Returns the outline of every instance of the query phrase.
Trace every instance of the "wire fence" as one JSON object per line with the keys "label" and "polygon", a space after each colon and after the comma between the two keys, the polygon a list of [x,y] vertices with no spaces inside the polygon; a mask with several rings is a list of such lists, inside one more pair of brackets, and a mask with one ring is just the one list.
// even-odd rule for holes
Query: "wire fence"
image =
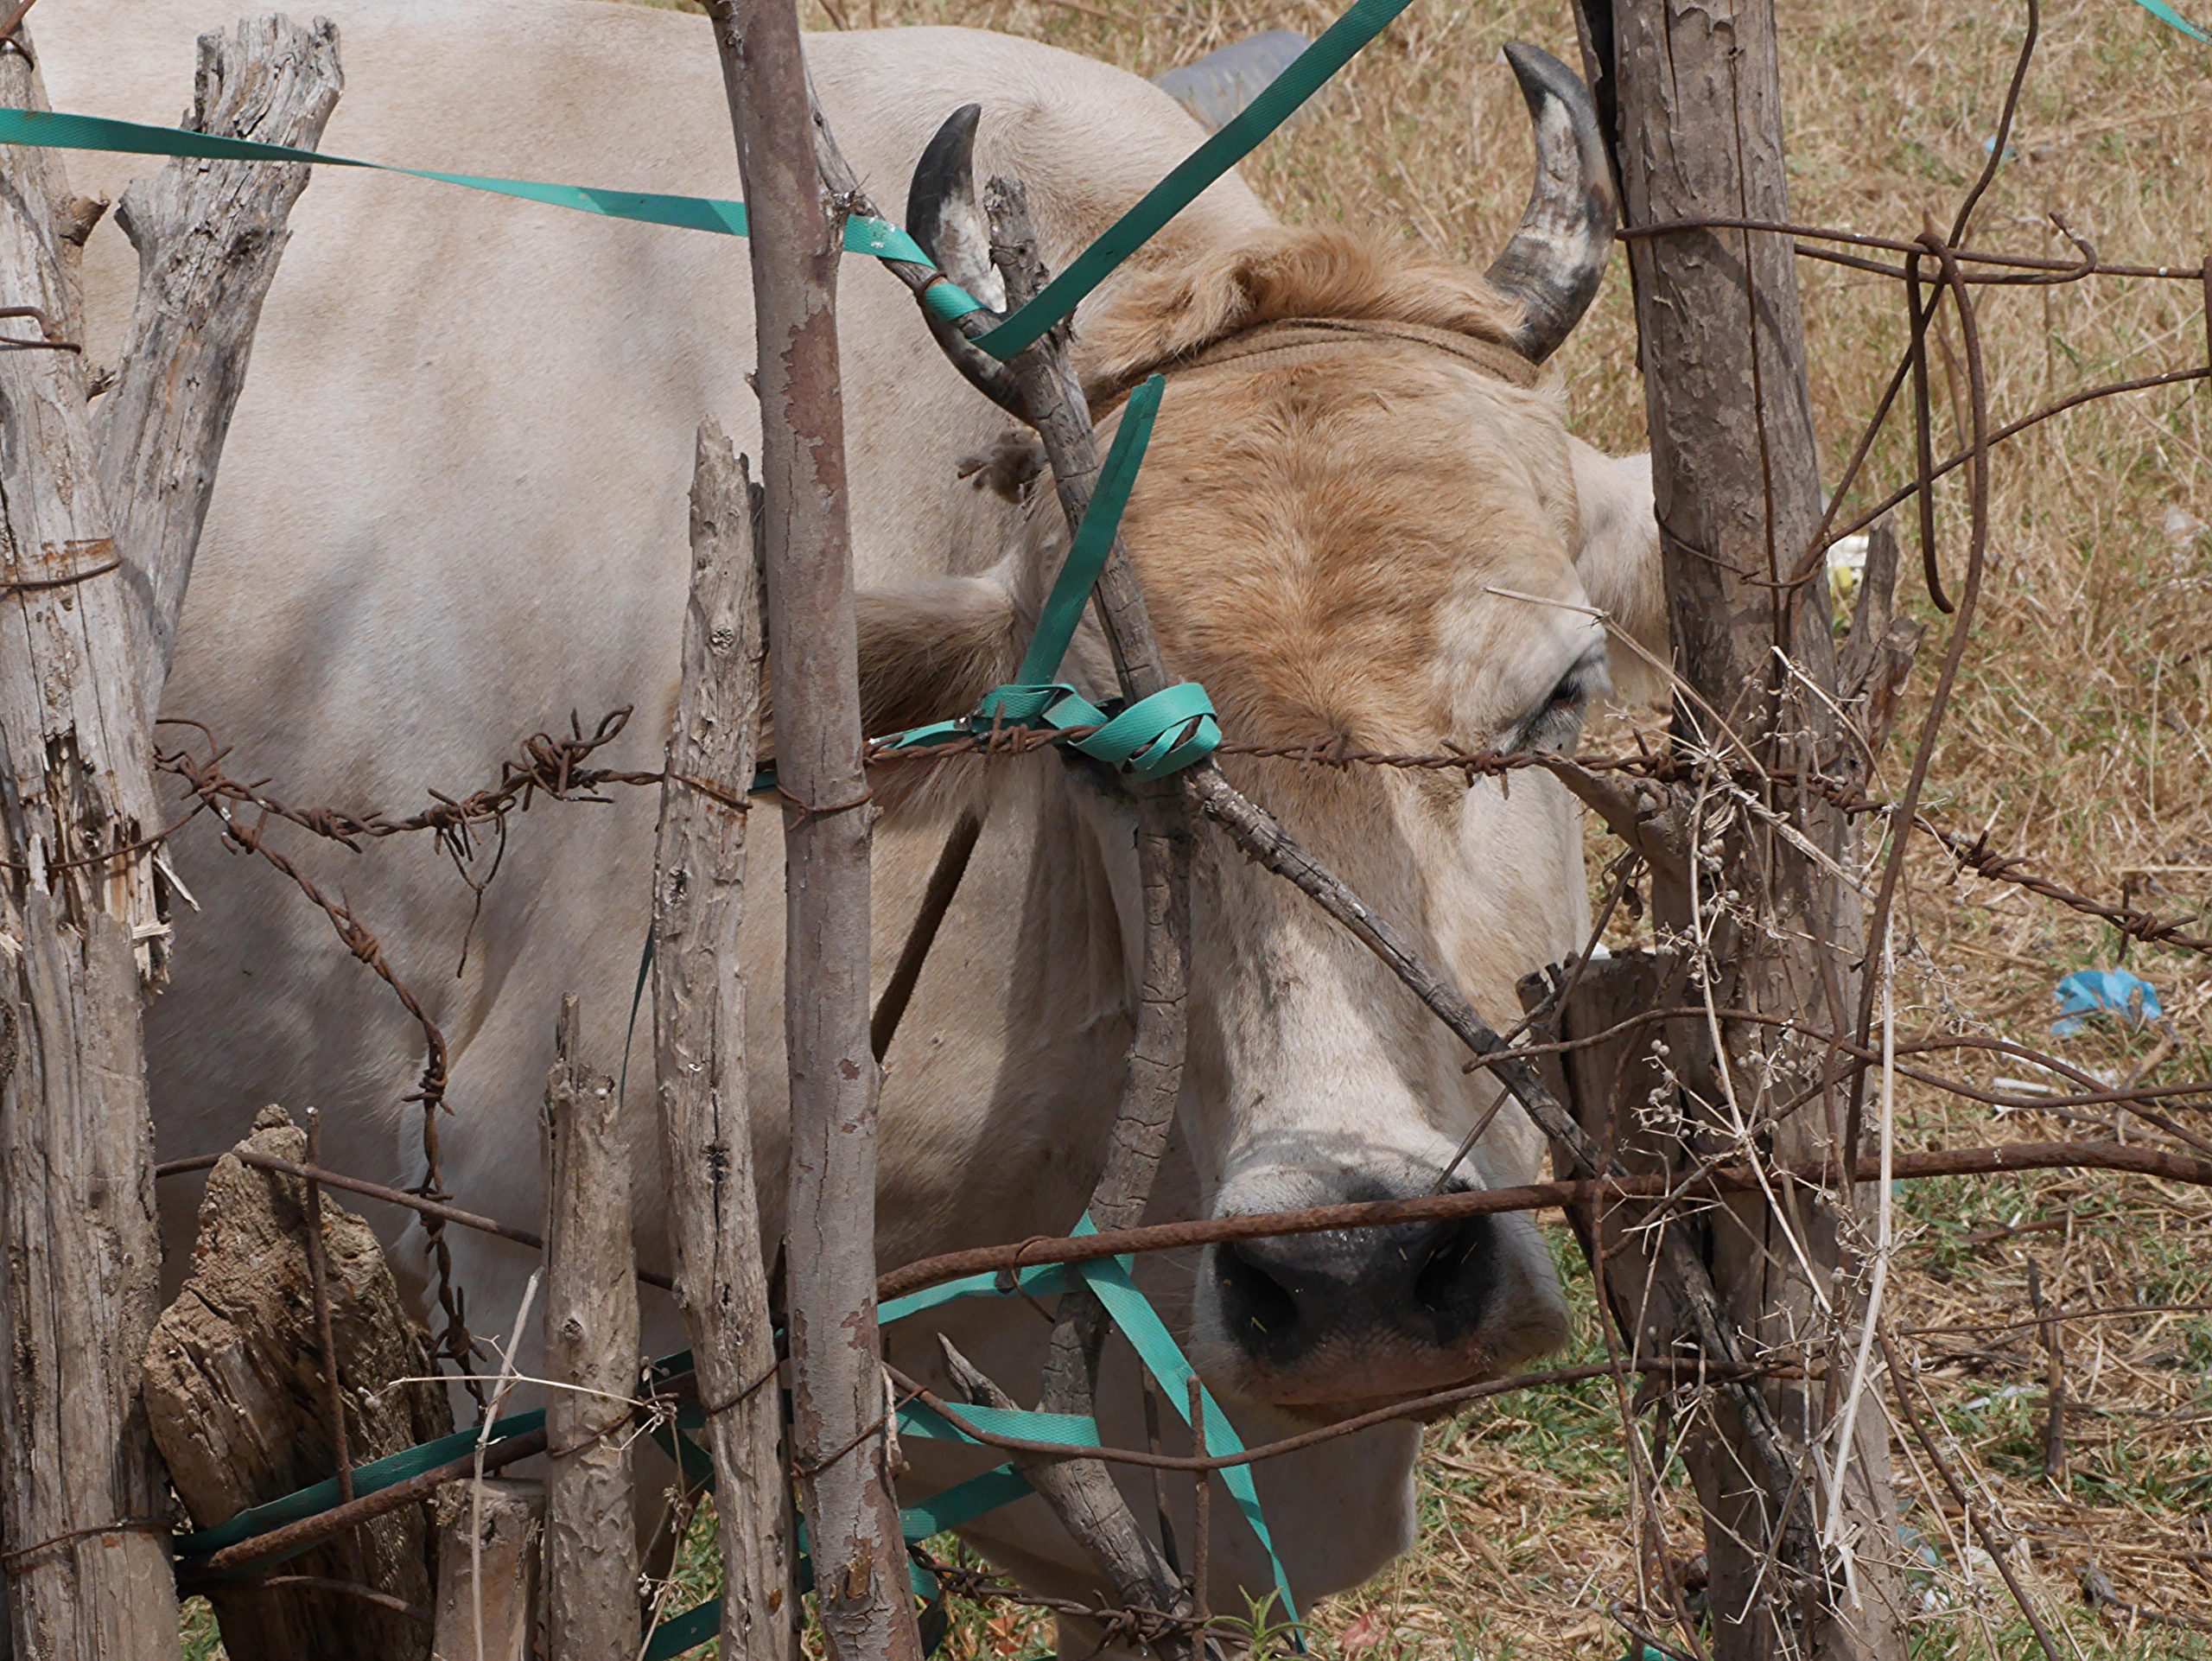
{"label": "wire fence", "polygon": [[[1470,1071],[1623,1047],[1685,1022],[1722,1028],[1773,1018],[1692,995],[1571,1036],[1554,1032],[1578,977],[1652,857],[1700,860],[1727,825],[1748,816],[1787,837],[1803,803],[1815,799],[1871,827],[1872,852],[1843,879],[1866,905],[1866,939],[1888,938],[1916,839],[1955,871],[2007,886],[2146,944],[2212,955],[2203,920],[2078,891],[2037,872],[2031,853],[2002,851],[1993,827],[1971,832],[1943,823],[1923,805],[1985,588],[1991,474],[2007,440],[2088,403],[2212,379],[2212,361],[2088,387],[2005,421],[1993,410],[1980,347],[1979,296],[1989,290],[2112,282],[2187,283],[2202,288],[2212,354],[2212,258],[2154,265],[2112,263],[2055,214],[2069,259],[1968,246],[1974,211],[2000,168],[2037,34],[2033,4],[1988,163],[1945,232],[1887,237],[1778,220],[1718,218],[1627,226],[1630,239],[1787,236],[1800,255],[1895,283],[1910,340],[1864,425],[1811,544],[1796,552],[1777,586],[1802,604],[1824,604],[1829,548],[1910,507],[1926,593],[1949,625],[1916,720],[1903,788],[1878,797],[1865,784],[1873,767],[1778,766],[1676,682],[1678,720],[1666,741],[1625,753],[1575,757],[1457,751],[1419,754],[1224,741],[1220,757],[1296,768],[1455,773],[1469,782],[1538,770],[1617,807],[1628,844],[1584,952],[1512,1034],[1510,1052],[1470,1059]],[[2032,1170],[2104,1170],[2212,1189],[2212,1140],[2173,1115],[2212,1104],[2212,1080],[2106,1079],[2053,1052],[1986,1034],[1902,1034],[1876,1005],[1887,971],[1868,974],[1865,1001],[1824,1029],[1794,1027],[1788,1040],[1819,1059],[1808,1085],[1773,1108],[1775,1119],[1843,1095],[1858,1112],[1870,1074],[1999,1110],[2088,1117],[2101,1137],[1872,1154],[1845,1168],[1778,1168],[1764,1152],[1771,1118],[1701,1145],[1690,1169],[1645,1177],[1616,1175],[1126,1229],[961,1252],[889,1270],[878,1286],[886,1299],[959,1277],[1292,1233],[1559,1208],[1597,1223],[1619,1212],[1637,1251],[1675,1221],[1710,1215],[1729,1193],[1816,1189],[1844,1196],[1855,1228],[1869,1225],[1847,1199],[1855,1185]],[[398,1002],[421,1030],[422,1181],[401,1191],[306,1162],[270,1168],[413,1209],[428,1231],[443,1326],[439,1349],[466,1377],[478,1357],[443,1230],[467,1226],[537,1247],[531,1231],[463,1209],[442,1180],[438,1124],[448,1111],[448,1044],[423,1001],[396,972],[372,923],[270,842],[279,824],[356,851],[392,837],[429,835],[480,905],[520,817],[544,805],[607,804],[615,791],[666,784],[663,771],[605,767],[596,758],[626,732],[628,710],[562,734],[536,733],[484,787],[402,811],[299,805],[226,770],[232,752],[208,729],[156,758],[190,802],[183,823],[212,812],[228,843],[264,861],[327,917],[341,944]],[[1601,1379],[1620,1384],[1621,1429],[1644,1543],[1637,1591],[1612,1606],[1621,1627],[1660,1654],[1684,1653],[1657,1634],[1671,1626],[1697,1649],[1680,1577],[1668,1569],[1660,1446],[1637,1428],[1713,1410],[1714,1385],[1754,1378],[1844,1389],[1861,1372],[1828,1328],[1739,1365],[1651,1353],[1527,1372],[1401,1401],[1229,1457],[1131,1448],[1086,1449],[1084,1457],[1197,1478],[1201,1508],[1208,1473],[1279,1456],[1397,1419],[1427,1420],[1508,1392]],[[1888,1361],[1897,1426],[1988,1549],[2046,1656],[2057,1646],[1935,1430],[1901,1340],[1997,1332],[1998,1326],[1891,1327],[1875,1288],[1865,1322]],[[918,1548],[916,1559],[956,1595],[1039,1607],[1137,1642],[1224,1628],[1222,1614],[1186,1617],[1036,1596]],[[1032,760],[1074,735],[1005,728],[916,750],[871,746],[869,766],[883,771]],[[1965,346],[1965,447],[1936,458],[1927,337],[1947,308]],[[887,1414],[918,1401],[987,1446],[1018,1454],[1065,1455],[1065,1446],[997,1434],[919,1383],[896,1371]],[[1901,398],[1916,460],[1912,479],[1852,509],[1869,461]],[[2194,1308],[2152,1302],[2038,1311],[2012,1325],[2032,1331]],[[1946,556],[1937,532],[1936,487],[1963,474],[1967,511],[1963,556]],[[1973,1058],[2039,1068],[2061,1086],[2043,1092],[1976,1082],[1961,1070]],[[1709,983],[1708,934],[1669,940],[1691,993]],[[2125,1598],[2101,1576],[2090,1597],[2129,1620],[2192,1623]],[[1865,1274],[1877,1276],[1890,1244],[1871,1234],[1856,1244]],[[747,800],[724,786],[677,780],[738,813]],[[1738,901],[1746,926],[1771,926],[1755,894]],[[211,1155],[165,1164],[164,1176],[212,1165]],[[647,1418],[671,1410],[664,1398],[637,1404]],[[1619,1123],[1633,1136],[1638,1113],[1630,1103]],[[1639,807],[1628,786],[1656,792]]]}

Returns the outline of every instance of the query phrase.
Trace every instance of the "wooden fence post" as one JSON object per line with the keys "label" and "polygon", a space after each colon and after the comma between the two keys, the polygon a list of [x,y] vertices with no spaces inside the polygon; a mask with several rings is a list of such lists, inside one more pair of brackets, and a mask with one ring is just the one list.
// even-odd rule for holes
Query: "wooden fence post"
{"label": "wooden fence post", "polygon": [[544,1506],[544,1492],[537,1482],[477,1478],[448,1488],[434,1505],[439,1528],[438,1601],[431,1645],[431,1661],[530,1661],[534,1652],[540,1579],[538,1543]]}
{"label": "wooden fence post", "polygon": [[791,1130],[785,1229],[794,1458],[805,1490],[818,1607],[832,1661],[919,1661],[919,1638],[887,1458],[887,1389],[875,1314],[874,1229],[879,1072],[869,1035],[869,862],[872,823],[862,748],[835,288],[845,210],[822,178],[796,8],[790,0],[715,0],[709,8],[722,61],[748,211],[763,437],[765,581],[775,678],[775,746],[784,820],[787,919],[785,996]]}
{"label": "wooden fence post", "polygon": [[755,766],[765,643],[750,482],[727,439],[711,422],[700,428],[690,511],[692,573],[678,706],[664,785],[655,878],[654,1014],[662,1157],[675,1255],[677,1295],[690,1336],[713,1466],[723,1578],[722,1653],[747,1661],[785,1661],[793,1652],[791,1511],[783,1453],[782,1414],[751,1136],[744,1044],[745,990],[738,945],[745,871],[747,793]]}
{"label": "wooden fence post", "polygon": [[[258,1114],[251,1135],[210,1173],[189,1278],[158,1321],[144,1357],[145,1396],[153,1432],[175,1489],[197,1527],[216,1528],[245,1510],[327,1478],[334,1441],[323,1384],[334,1359],[323,1352],[303,1236],[310,1222],[303,1180],[245,1164],[240,1154],[302,1161],[309,1139],[276,1105]],[[434,1551],[427,1509],[418,1503],[250,1576],[209,1588],[230,1661],[422,1661],[428,1654]],[[342,1384],[350,1456],[362,1464],[450,1433],[454,1424],[443,1390],[397,1383],[432,1371],[429,1349],[369,1225],[328,1200],[320,1206],[336,1371]],[[398,1609],[333,1587],[334,1581],[381,1594]]]}
{"label": "wooden fence post", "polygon": [[[1850,777],[1859,761],[1840,710],[1824,563],[1799,582],[1823,509],[1791,238],[1719,227],[1636,236],[1637,226],[1711,219],[1787,220],[1781,96],[1772,0],[1579,0],[1599,105],[1611,115],[1636,293],[1659,526],[1677,661],[1690,697],[1677,703],[1677,742],[1767,769],[1809,768]],[[1703,1231],[1702,1245],[1726,1321],[1751,1353],[1811,1346],[1827,1379],[1765,1388],[1793,1471],[1778,1492],[1775,1472],[1746,1455],[1732,1414],[1701,1415],[1686,1450],[1705,1510],[1719,1661],[1903,1657],[1905,1617],[1880,1416],[1860,1414],[1848,1483],[1833,1492],[1834,1442],[1861,1320],[1851,1281],[1840,1276],[1853,1190],[1833,1191],[1796,1188],[1777,1205],[1752,1192],[1727,1201],[1733,1219]],[[1850,1027],[1859,1009],[1866,944],[1857,893],[1838,875],[1857,863],[1855,836],[1843,813],[1806,791],[1732,813],[1718,869],[1691,868],[1684,881],[1654,880],[1654,914],[1662,933],[1707,943],[1710,1002],[1816,1033]],[[1845,1147],[1851,1074],[1824,1046],[1774,1026],[1717,1017],[1670,1034],[1696,1138],[1786,1166],[1849,1162],[1859,1150]]]}
{"label": "wooden fence post", "polygon": [[[166,1494],[138,1389],[138,1364],[156,1314],[159,1261],[139,1002],[163,941],[149,838],[161,826],[150,773],[149,712],[160,684],[138,647],[145,627],[120,567],[143,551],[115,538],[138,526],[133,503],[112,519],[91,417],[71,263],[89,217],[60,211],[62,175],[46,151],[10,146],[0,158],[0,302],[30,308],[40,346],[0,353],[0,617],[22,644],[0,656],[0,821],[7,862],[0,917],[0,1322],[10,1336],[0,1372],[0,1556],[17,1661],[65,1656],[154,1657],[178,1652],[176,1606],[166,1544]],[[206,334],[153,328],[148,319],[180,296],[143,289],[132,332],[148,385],[169,387],[161,432],[149,436],[145,420],[104,412],[100,437],[186,475],[212,478],[231,408],[210,386],[241,371],[258,293],[227,308],[227,327]],[[245,110],[224,91],[249,78],[242,66],[288,35],[243,33],[202,53],[240,69],[230,79],[202,73],[200,126],[312,144],[334,92],[335,62],[327,40]],[[219,249],[242,211],[282,224],[283,177],[263,169],[257,183],[209,207],[195,231]],[[31,43],[21,29],[0,51],[0,105],[44,108]],[[253,281],[219,262],[193,302],[217,309]],[[160,540],[188,565],[198,518]],[[164,378],[189,359],[200,372],[179,388]],[[164,603],[181,604],[181,576]]]}
{"label": "wooden fence post", "polygon": [[631,1162],[616,1081],[590,1071],[579,1058],[577,1001],[564,997],[556,1033],[556,1062],[548,1080],[544,1121],[547,1161],[544,1346],[549,1376],[544,1582],[551,1661],[590,1661],[634,1655],[639,1641],[639,1599],[630,1441],[639,1371],[639,1312],[632,1233]]}
{"label": "wooden fence post", "polygon": [[[95,410],[94,433],[118,549],[136,576],[144,646],[140,676],[146,710],[154,711],[168,674],[181,608],[226,433],[244,385],[253,331],[289,237],[288,213],[309,180],[308,165],[175,161],[132,184],[117,205],[117,222],[139,254],[140,286],[117,367],[117,379]],[[194,128],[300,148],[315,148],[342,90],[336,29],[325,18],[304,29],[276,16],[243,21],[231,35],[214,31],[199,38]]]}

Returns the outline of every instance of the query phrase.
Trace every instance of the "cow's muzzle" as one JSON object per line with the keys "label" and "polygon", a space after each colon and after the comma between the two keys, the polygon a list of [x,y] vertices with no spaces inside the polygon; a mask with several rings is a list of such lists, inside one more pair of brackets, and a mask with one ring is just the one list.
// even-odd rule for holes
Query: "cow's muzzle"
{"label": "cow's muzzle", "polygon": [[[1276,1237],[1227,1244],[1210,1250],[1201,1269],[1202,1325],[1212,1327],[1211,1358],[1239,1394],[1288,1407],[1348,1410],[1398,1400],[1493,1377],[1561,1343],[1567,1334],[1564,1302],[1541,1237],[1524,1216],[1484,1216],[1383,1228]],[[1358,1182],[1326,1200],[1397,1198]]]}

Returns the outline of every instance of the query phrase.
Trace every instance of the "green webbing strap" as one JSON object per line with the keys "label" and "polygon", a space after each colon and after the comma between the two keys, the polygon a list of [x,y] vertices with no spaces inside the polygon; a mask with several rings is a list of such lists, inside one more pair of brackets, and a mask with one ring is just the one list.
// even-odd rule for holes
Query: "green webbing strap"
{"label": "green webbing strap", "polygon": [[1120,264],[1269,135],[1407,8],[1410,0],[1358,0],[1243,109],[1194,150],[1032,299],[1003,321],[977,339],[976,344],[1003,361],[1034,342],[1067,316]]}
{"label": "green webbing strap", "polygon": [[[1188,1424],[1190,1390],[1196,1375],[1155,1310],[1130,1278],[1127,1258],[1109,1258],[1072,1265],[1094,1292],[1180,1416]],[[1286,1574],[1263,1518],[1249,1464],[1223,1467],[1218,1475],[1268,1556],[1285,1618],[1294,1624],[1299,1618]],[[1207,1455],[1220,1458],[1244,1453],[1243,1444],[1218,1403],[1201,1383],[1198,1386],[1205,1413],[1205,1441]],[[1097,1232],[1087,1212],[1072,1232],[1077,1237]],[[1304,1649],[1302,1635],[1296,1637],[1297,1648]]]}
{"label": "green webbing strap", "polygon": [[[956,1409],[962,1421],[988,1435],[1073,1448],[1100,1448],[1096,1421],[1078,1415],[963,1404]],[[903,1436],[985,1445],[926,1403],[916,1401],[900,1411],[900,1432]]]}
{"label": "green webbing strap", "polygon": [[2164,23],[2198,41],[2212,41],[2212,35],[2184,18],[2164,0],[2137,0],[2138,4]]}
{"label": "green webbing strap", "polygon": [[[374,1493],[470,1454],[480,1439],[497,1441],[538,1429],[545,1423],[543,1409],[495,1420],[486,1439],[481,1427],[460,1431],[355,1467],[353,1475],[356,1497]],[[180,1557],[205,1556],[232,1544],[332,1509],[341,1500],[339,1485],[334,1478],[240,1512],[215,1528],[176,1537],[174,1548]]]}
{"label": "green webbing strap", "polygon": [[1166,382],[1154,374],[1132,391],[1092,496],[1044,607],[1015,680],[986,693],[973,716],[913,729],[891,741],[891,748],[923,748],[1007,726],[1061,730],[1096,729],[1066,741],[1075,749],[1145,780],[1160,778],[1202,760],[1219,745],[1222,735],[1209,697],[1195,682],[1173,685],[1111,716],[1055,679],[1114,541],[1155,423]]}
{"label": "green webbing strap", "polygon": [[661,1622],[654,1627],[643,1651],[642,1661],[667,1661],[715,1639],[719,1634],[721,1599],[718,1594]]}
{"label": "green webbing strap", "polygon": [[1019,1293],[1038,1297],[1058,1295],[1068,1289],[1068,1274],[1064,1265],[1048,1264],[1021,1271],[1013,1285],[1003,1284],[999,1274],[982,1273],[963,1277],[881,1303],[878,1314],[879,1326],[887,1326],[956,1301],[979,1296],[1007,1296]]}
{"label": "green webbing strap", "polygon": [[[394,166],[293,147],[72,113],[0,109],[0,143],[213,160],[291,162],[378,171],[442,182],[481,192],[605,217],[741,238],[748,236],[747,211],[741,201],[652,193],[623,191]],[[903,229],[880,219],[851,216],[845,220],[843,245],[847,251],[929,266],[935,264]],[[948,279],[931,284],[923,299],[938,315],[951,319],[980,309],[979,303]]]}
{"label": "green webbing strap", "polygon": [[[1027,304],[977,339],[980,346],[1001,360],[1011,358],[1065,318],[1122,263],[1268,136],[1396,17],[1411,0],[1358,0],[1241,111],[1196,149]],[[274,161],[383,171],[601,216],[743,238],[748,234],[746,208],[735,200],[600,188],[395,166],[291,147],[65,112],[0,110],[0,143],[213,160]],[[937,268],[925,251],[901,228],[885,220],[855,216],[846,220],[843,245],[849,251]],[[948,278],[931,283],[920,296],[928,310],[948,321],[984,308]],[[2138,0],[2162,16],[2171,15],[2161,0]]]}
{"label": "green webbing strap", "polygon": [[1164,376],[1153,374],[1132,391],[1060,573],[1043,608],[1029,646],[1014,678],[1017,684],[1039,684],[1054,681],[1115,539],[1154,430],[1165,388]]}

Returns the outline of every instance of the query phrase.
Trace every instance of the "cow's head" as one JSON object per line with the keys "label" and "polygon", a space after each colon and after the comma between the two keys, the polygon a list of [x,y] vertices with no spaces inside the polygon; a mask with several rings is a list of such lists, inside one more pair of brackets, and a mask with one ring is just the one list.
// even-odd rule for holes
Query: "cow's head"
{"label": "cow's head", "polygon": [[[1146,373],[1165,372],[1169,388],[1124,528],[1171,670],[1205,685],[1232,740],[1262,746],[1395,753],[1568,748],[1610,676],[1602,610],[1648,633],[1660,614],[1647,468],[1603,457],[1567,435],[1558,391],[1535,374],[1595,292],[1611,237],[1613,204],[1587,93],[1555,60],[1512,49],[1537,130],[1538,182],[1519,233],[1484,275],[1325,231],[1285,230],[1129,278],[1080,332],[1081,366],[1101,407]],[[1192,1046],[1183,1126],[1211,1215],[1428,1193],[1493,1092],[1449,1036],[1385,968],[1299,894],[1205,834],[1193,888]],[[1560,1341],[1565,1309],[1538,1231],[1519,1216],[1258,1241],[1206,1252],[1191,1327],[1196,1355],[1214,1381],[1245,1397],[1329,1413],[1445,1387],[1508,1368]],[[1519,975],[1569,948],[1584,909],[1576,816],[1553,780],[1535,773],[1470,784],[1463,773],[1243,758],[1224,764],[1305,844],[1455,977],[1495,1024],[1507,1021]],[[1000,662],[1010,629],[988,602],[970,589],[964,626],[927,625],[933,672]],[[1541,1146],[1517,1111],[1508,1111],[1449,1182],[1460,1187],[1529,1179]],[[946,232],[973,208],[957,121],[923,172],[921,225]],[[1110,689],[1110,668],[1096,651],[1086,671]]]}

